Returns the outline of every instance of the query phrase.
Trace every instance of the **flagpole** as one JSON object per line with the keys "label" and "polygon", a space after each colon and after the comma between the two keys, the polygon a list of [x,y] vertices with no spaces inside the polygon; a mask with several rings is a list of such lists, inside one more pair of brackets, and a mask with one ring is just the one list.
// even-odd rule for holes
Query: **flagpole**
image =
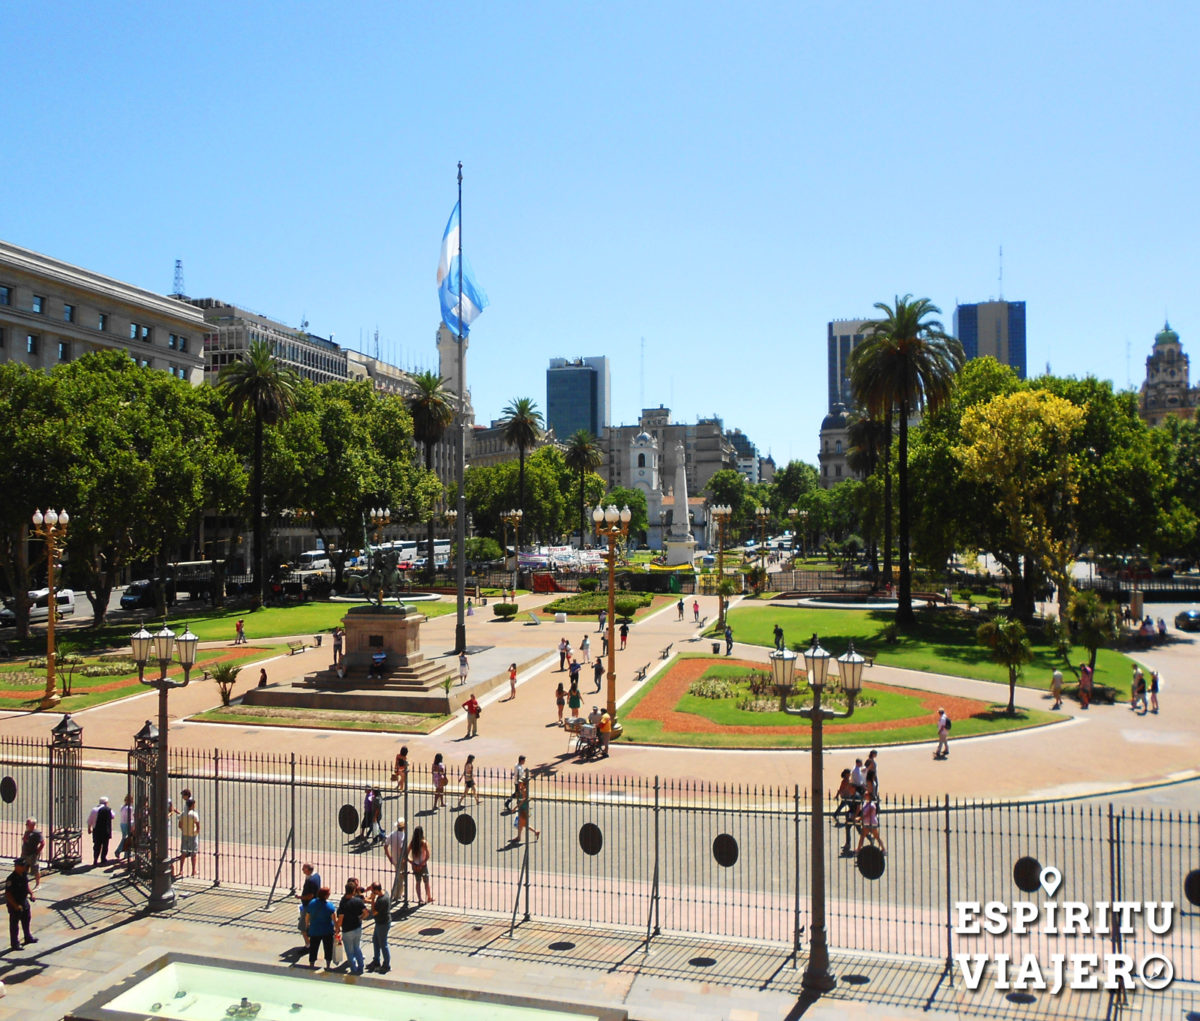
{"label": "flagpole", "polygon": [[463,304],[462,185],[462,164],[460,160],[457,166],[459,224],[458,237],[458,330],[457,386],[459,398],[459,438],[456,477],[458,494],[456,522],[456,539],[457,621],[455,635],[455,652],[460,655],[467,649],[465,619],[465,556],[466,504],[464,486],[465,462],[466,419],[463,318],[464,310]]}

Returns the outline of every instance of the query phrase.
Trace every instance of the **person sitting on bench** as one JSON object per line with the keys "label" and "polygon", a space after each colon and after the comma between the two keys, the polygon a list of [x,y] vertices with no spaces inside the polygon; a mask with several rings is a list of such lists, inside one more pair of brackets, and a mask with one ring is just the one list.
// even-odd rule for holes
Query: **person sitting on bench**
{"label": "person sitting on bench", "polygon": [[368,674],[368,678],[381,678],[387,660],[387,656],[386,652],[374,652],[371,657],[371,666]]}

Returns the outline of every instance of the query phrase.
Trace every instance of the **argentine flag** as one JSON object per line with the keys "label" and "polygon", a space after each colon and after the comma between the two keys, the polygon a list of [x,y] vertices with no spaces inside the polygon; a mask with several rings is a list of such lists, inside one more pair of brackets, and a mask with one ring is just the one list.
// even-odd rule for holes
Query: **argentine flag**
{"label": "argentine flag", "polygon": [[[475,280],[469,262],[459,254],[460,238],[460,205],[456,203],[445,230],[437,273],[438,290],[443,323],[457,334],[468,335],[470,325],[489,303],[485,293]],[[462,263],[462,310],[459,309],[459,261],[461,257]]]}

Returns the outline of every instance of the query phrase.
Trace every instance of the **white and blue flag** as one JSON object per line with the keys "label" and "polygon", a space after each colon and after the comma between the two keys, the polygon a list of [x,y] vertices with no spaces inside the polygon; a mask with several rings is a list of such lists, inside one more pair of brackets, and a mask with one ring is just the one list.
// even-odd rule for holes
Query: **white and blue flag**
{"label": "white and blue flag", "polygon": [[[457,334],[468,335],[470,325],[489,303],[485,292],[478,286],[466,257],[459,254],[460,240],[460,205],[456,203],[445,230],[437,273],[438,290],[443,323]],[[462,310],[459,309],[459,264],[461,258],[461,266]]]}

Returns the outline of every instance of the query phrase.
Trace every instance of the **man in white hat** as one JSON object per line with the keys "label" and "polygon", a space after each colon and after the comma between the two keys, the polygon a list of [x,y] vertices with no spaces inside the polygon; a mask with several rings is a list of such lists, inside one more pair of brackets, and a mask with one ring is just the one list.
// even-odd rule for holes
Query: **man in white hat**
{"label": "man in white hat", "polygon": [[384,843],[385,856],[394,869],[394,880],[392,886],[390,900],[393,907],[402,902],[407,905],[407,857],[408,843],[405,819],[402,817],[397,819],[394,830],[387,837]]}
{"label": "man in white hat", "polygon": [[89,814],[88,821],[88,830],[92,837],[93,847],[93,865],[107,864],[107,856],[112,833],[114,815],[108,803],[108,797],[101,797],[96,805]]}

